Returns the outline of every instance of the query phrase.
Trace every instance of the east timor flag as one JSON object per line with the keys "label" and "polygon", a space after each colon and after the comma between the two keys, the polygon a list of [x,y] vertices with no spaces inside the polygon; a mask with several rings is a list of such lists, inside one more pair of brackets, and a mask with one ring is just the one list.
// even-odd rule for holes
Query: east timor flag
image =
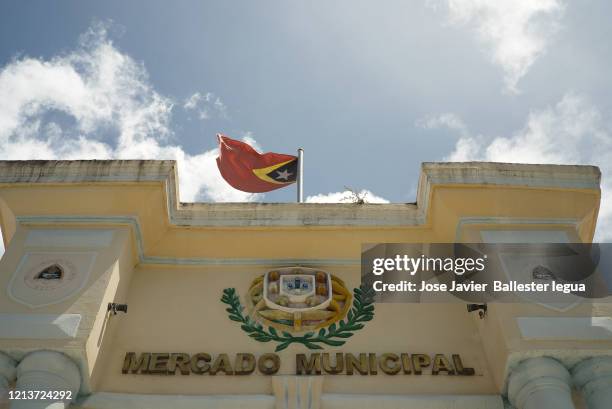
{"label": "east timor flag", "polygon": [[266,192],[284,187],[295,182],[297,174],[297,156],[274,153],[267,153],[261,154],[246,143],[218,134],[219,148],[219,156],[217,160],[218,167],[223,178],[234,188],[245,192],[256,193]]}

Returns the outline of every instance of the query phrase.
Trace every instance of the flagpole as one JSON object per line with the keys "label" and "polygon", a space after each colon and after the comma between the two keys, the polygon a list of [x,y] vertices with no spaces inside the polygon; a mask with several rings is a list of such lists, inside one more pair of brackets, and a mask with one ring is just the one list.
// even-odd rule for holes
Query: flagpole
{"label": "flagpole", "polygon": [[304,152],[302,148],[298,148],[298,158],[297,181],[297,202],[299,203],[303,203],[303,152]]}

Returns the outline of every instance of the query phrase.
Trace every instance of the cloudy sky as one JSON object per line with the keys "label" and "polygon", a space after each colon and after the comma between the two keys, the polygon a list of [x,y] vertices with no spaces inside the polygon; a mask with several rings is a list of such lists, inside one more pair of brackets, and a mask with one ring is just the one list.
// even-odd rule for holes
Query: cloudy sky
{"label": "cloudy sky", "polygon": [[346,198],[345,187],[367,192],[366,201],[414,202],[421,161],[480,160],[515,162],[596,164],[603,170],[604,197],[598,238],[610,238],[612,175],[612,24],[612,2],[605,0],[494,0],[330,1],[295,2],[281,1],[108,1],[100,2],[62,1],[0,2],[0,159],[158,158],[178,160],[182,201],[294,201],[294,187],[259,196],[235,191],[222,181],[215,166],[217,131],[248,141],[263,151],[293,153],[300,146],[305,149],[305,191],[310,200],[337,201]]}

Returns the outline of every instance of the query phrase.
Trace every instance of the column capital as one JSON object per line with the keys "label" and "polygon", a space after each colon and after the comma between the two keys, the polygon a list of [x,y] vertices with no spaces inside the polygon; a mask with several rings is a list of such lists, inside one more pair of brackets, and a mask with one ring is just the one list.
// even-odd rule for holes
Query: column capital
{"label": "column capital", "polygon": [[[553,398],[557,402],[557,408],[573,408],[571,401],[571,390],[570,385],[571,377],[567,369],[561,363],[554,359],[549,357],[538,357],[522,361],[512,372],[509,378],[508,387],[508,397],[511,404],[520,409],[540,406],[529,402],[535,401],[540,402]],[[545,404],[541,409],[556,406],[548,406]]]}
{"label": "column capital", "polygon": [[285,376],[272,376],[272,382],[273,392],[275,396],[275,409],[319,409],[321,406],[321,396],[322,392],[323,376],[295,376],[287,375]]}
{"label": "column capital", "polygon": [[66,385],[70,385],[76,389],[72,392],[77,392],[81,382],[80,370],[73,360],[61,352],[46,350],[41,350],[30,353],[22,359],[17,367],[17,379],[23,378],[26,374],[33,373],[46,373],[62,379]]}
{"label": "column capital", "polygon": [[7,403],[8,399],[9,384],[15,380],[16,376],[16,361],[4,353],[0,352],[0,408]]}
{"label": "column capital", "polygon": [[585,400],[589,403],[589,407],[599,408],[609,404],[609,400],[612,395],[612,356],[600,356],[587,359],[579,363],[572,369],[573,381],[577,388],[581,389],[584,395]]}
{"label": "column capital", "polygon": [[70,401],[75,399],[80,388],[81,382],[81,377],[79,368],[72,359],[60,352],[45,350],[33,352],[27,355],[22,359],[17,367],[17,373],[16,390],[69,391],[72,393],[71,399],[66,399],[61,401],[43,400],[16,400],[12,402],[11,409],[63,409],[67,407]]}
{"label": "column capital", "polygon": [[0,351],[0,377],[5,378],[7,382],[13,382],[16,378],[16,361],[4,353]]}

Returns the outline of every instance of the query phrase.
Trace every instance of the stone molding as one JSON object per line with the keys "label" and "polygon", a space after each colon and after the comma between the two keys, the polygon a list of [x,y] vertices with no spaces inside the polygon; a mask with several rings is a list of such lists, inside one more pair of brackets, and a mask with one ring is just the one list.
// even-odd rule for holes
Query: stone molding
{"label": "stone molding", "polygon": [[272,387],[275,398],[275,409],[321,409],[321,398],[323,381],[324,377],[320,376],[274,376],[272,379]]}
{"label": "stone molding", "polygon": [[0,376],[9,382],[13,382],[15,380],[17,371],[16,370],[16,361],[9,356],[1,352],[0,353]]}
{"label": "stone molding", "polygon": [[9,385],[15,380],[16,376],[16,361],[4,353],[0,352],[0,407],[8,402],[8,397]]}
{"label": "stone molding", "polygon": [[573,380],[576,387],[581,390],[590,409],[603,409],[610,406],[612,397],[612,356],[604,356],[602,357],[594,357],[583,361],[576,365],[572,370]]}
{"label": "stone molding", "polygon": [[[77,403],[77,407],[85,407],[89,409],[111,409],[120,408],[143,409],[164,409],[170,407],[177,409],[197,409],[204,408],[211,409],[238,408],[261,409],[275,409],[279,407],[274,395],[199,395],[201,396],[138,394],[103,392],[97,392],[83,398]],[[333,409],[369,409],[373,408],[400,409],[417,409],[425,407],[433,409],[503,409],[504,405],[499,395],[383,395],[361,394],[321,394],[321,404],[324,408]],[[284,399],[279,405],[284,404]]]}
{"label": "stone molding", "polygon": [[[80,323],[82,318],[81,314],[46,314],[0,313],[0,339],[71,339],[76,338]],[[0,375],[2,374],[0,369]]]}
{"label": "stone molding", "polygon": [[528,359],[520,363],[510,374],[508,382],[508,397],[511,404],[519,409],[574,409],[571,396],[571,377],[569,371],[557,360],[547,357],[537,357]]}
{"label": "stone molding", "polygon": [[533,165],[479,162],[455,163],[422,163],[416,204],[365,204],[357,206],[353,204],[273,203],[180,203],[178,199],[177,166],[175,161],[139,160],[108,160],[104,161],[0,161],[0,184],[67,183],[86,183],[99,182],[124,184],[135,183],[162,183],[166,196],[169,222],[176,225],[221,227],[238,226],[242,227],[261,226],[405,226],[425,224],[433,185],[496,185],[526,187],[600,190],[601,173],[597,167],[565,165]]}
{"label": "stone molding", "polygon": [[259,409],[275,409],[275,400],[273,395],[210,395],[206,396],[202,395],[198,396],[190,395],[165,395],[101,392],[97,392],[83,398],[77,403],[76,407],[84,407],[88,409],[115,409],[119,408],[142,409],[165,409],[169,408],[178,409],[200,409],[204,408],[211,409],[240,408]]}
{"label": "stone molding", "polygon": [[28,353],[19,363],[17,367],[17,375],[16,390],[70,390],[75,398],[79,391],[81,380],[81,376],[79,368],[73,360],[62,353],[54,351],[41,350]]}

